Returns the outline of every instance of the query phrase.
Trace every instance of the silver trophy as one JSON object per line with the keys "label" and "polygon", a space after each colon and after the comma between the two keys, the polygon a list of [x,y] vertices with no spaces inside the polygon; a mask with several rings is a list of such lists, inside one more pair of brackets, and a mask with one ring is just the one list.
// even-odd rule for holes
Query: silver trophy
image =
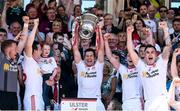
{"label": "silver trophy", "polygon": [[[95,31],[96,24],[99,22],[97,21],[99,21],[97,16],[93,14],[89,13],[87,13],[83,14],[83,15],[76,18],[76,19],[79,23],[79,34],[80,38],[85,39],[91,39]],[[73,28],[73,32],[74,34],[75,27],[74,25]]]}

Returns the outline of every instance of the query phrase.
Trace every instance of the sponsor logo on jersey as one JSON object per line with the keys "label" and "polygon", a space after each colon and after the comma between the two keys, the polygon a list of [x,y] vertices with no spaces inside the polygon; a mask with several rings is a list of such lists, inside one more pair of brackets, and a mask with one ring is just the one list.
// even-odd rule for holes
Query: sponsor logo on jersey
{"label": "sponsor logo on jersey", "polygon": [[82,72],[84,71],[80,72],[80,77],[89,78],[97,77],[96,72],[97,71],[91,72]]}
{"label": "sponsor logo on jersey", "polygon": [[7,64],[9,63],[4,63],[3,68],[4,71],[8,71],[17,72],[18,70],[18,69],[17,65]]}
{"label": "sponsor logo on jersey", "polygon": [[145,71],[142,72],[142,76],[146,78],[149,78],[154,77],[159,75],[159,70],[157,69],[150,71],[149,72]]}
{"label": "sponsor logo on jersey", "polygon": [[123,79],[128,79],[138,77],[138,72],[131,72],[128,74],[123,74]]}

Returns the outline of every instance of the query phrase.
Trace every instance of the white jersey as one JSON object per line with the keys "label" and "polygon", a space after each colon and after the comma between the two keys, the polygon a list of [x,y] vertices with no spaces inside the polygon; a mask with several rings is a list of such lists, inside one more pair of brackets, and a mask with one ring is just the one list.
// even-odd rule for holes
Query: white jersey
{"label": "white jersey", "polygon": [[27,57],[24,53],[23,69],[26,76],[25,85],[25,91],[24,102],[24,106],[25,110],[30,110],[31,108],[31,96],[34,95],[35,95],[35,101],[36,109],[39,110],[43,110],[44,108],[44,104],[42,96],[42,82],[43,84],[42,76],[40,70],[40,68],[38,64],[32,57]]}
{"label": "white jersey", "polygon": [[45,58],[41,57],[38,62],[39,65],[41,70],[43,70],[44,75],[45,74],[49,73],[53,73],[54,70],[57,66],[56,62],[54,58],[55,57],[51,57]]}
{"label": "white jersey", "polygon": [[101,98],[101,86],[103,75],[103,69],[104,63],[99,63],[98,61],[95,63],[96,64],[90,67],[87,67],[83,61],[80,61],[77,65],[76,63],[77,68],[78,76],[77,74],[78,86],[78,98]]}
{"label": "white jersey", "polygon": [[137,68],[128,69],[128,68],[121,64],[120,65],[118,70],[121,75],[122,81],[122,85],[123,97],[123,101],[131,99],[140,98],[142,95],[142,86],[139,76],[137,69]]}
{"label": "white jersey", "polygon": [[165,64],[164,59],[163,61],[162,55],[159,55],[157,60],[155,64],[150,66],[146,64],[141,60],[139,60],[137,66],[136,66],[139,72],[143,86],[144,92],[145,100],[151,100],[156,98],[160,96],[166,96],[167,92],[166,87],[166,80],[167,68],[167,64]]}

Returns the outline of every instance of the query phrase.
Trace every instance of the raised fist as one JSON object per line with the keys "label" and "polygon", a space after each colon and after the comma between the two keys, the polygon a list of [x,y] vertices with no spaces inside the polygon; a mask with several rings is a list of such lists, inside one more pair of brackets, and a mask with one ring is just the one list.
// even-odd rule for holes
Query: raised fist
{"label": "raised fist", "polygon": [[168,22],[163,21],[161,22],[159,22],[159,27],[163,29],[168,28],[167,23]]}
{"label": "raised fist", "polygon": [[127,34],[132,34],[133,30],[134,32],[134,27],[131,25],[127,27]]}
{"label": "raised fist", "polygon": [[39,18],[35,19],[34,20],[34,25],[39,25]]}
{"label": "raised fist", "polygon": [[177,55],[175,56],[180,55],[180,48],[176,48],[174,52],[174,54]]}
{"label": "raised fist", "polygon": [[23,19],[24,23],[30,24],[29,23],[29,17],[27,16],[23,16]]}
{"label": "raised fist", "polygon": [[111,34],[109,33],[105,33],[107,34],[104,34],[103,38],[104,36],[104,40],[108,40],[111,39]]}
{"label": "raised fist", "polygon": [[174,78],[173,80],[173,84],[175,87],[179,87],[180,85],[180,78]]}

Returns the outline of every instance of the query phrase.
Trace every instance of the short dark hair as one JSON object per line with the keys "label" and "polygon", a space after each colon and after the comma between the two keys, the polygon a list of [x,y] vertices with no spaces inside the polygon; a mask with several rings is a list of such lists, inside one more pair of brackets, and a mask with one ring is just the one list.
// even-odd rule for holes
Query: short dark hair
{"label": "short dark hair", "polygon": [[156,50],[155,46],[154,46],[150,44],[148,44],[147,46],[146,44],[145,51],[149,48],[153,48],[156,52]]}
{"label": "short dark hair", "polygon": [[49,0],[48,3],[49,4],[53,2],[56,2],[56,0]]}
{"label": "short dark hair", "polygon": [[55,32],[53,36],[53,42],[55,38],[56,41],[59,35],[60,36],[64,37],[64,34],[61,32]]}
{"label": "short dark hair", "polygon": [[7,34],[7,32],[4,28],[0,28],[0,32],[3,32]]}
{"label": "short dark hair", "polygon": [[36,9],[34,4],[32,3],[31,3],[27,5],[25,9],[26,13],[27,12],[32,8],[35,8]]}
{"label": "short dark hair", "polygon": [[17,42],[13,40],[6,40],[2,42],[1,45],[1,50],[4,54],[5,52],[5,50],[10,47],[13,45],[11,44],[17,44]]}
{"label": "short dark hair", "polygon": [[159,7],[159,11],[161,8],[165,8],[168,12],[168,8],[167,7],[163,5],[164,6]]}
{"label": "short dark hair", "polygon": [[61,6],[65,11],[66,9],[64,5],[59,5],[57,9],[59,9]]}
{"label": "short dark hair", "polygon": [[34,41],[32,46],[33,52],[38,49],[38,45],[40,45],[40,43],[36,41]]}
{"label": "short dark hair", "polygon": [[81,7],[81,5],[75,5],[73,11],[74,14],[76,9],[78,7],[82,8]]}
{"label": "short dark hair", "polygon": [[140,45],[139,49],[143,47],[147,47],[146,46],[145,44],[140,44]]}
{"label": "short dark hair", "polygon": [[96,57],[96,54],[94,49],[90,48],[89,48],[85,50],[85,55],[83,56],[85,56],[87,52],[93,52],[94,57]]}
{"label": "short dark hair", "polygon": [[113,54],[117,56],[120,56],[120,53],[117,51],[112,51],[112,55]]}
{"label": "short dark hair", "polygon": [[173,19],[172,23],[176,22],[180,22],[180,19],[174,18],[176,19]]}

